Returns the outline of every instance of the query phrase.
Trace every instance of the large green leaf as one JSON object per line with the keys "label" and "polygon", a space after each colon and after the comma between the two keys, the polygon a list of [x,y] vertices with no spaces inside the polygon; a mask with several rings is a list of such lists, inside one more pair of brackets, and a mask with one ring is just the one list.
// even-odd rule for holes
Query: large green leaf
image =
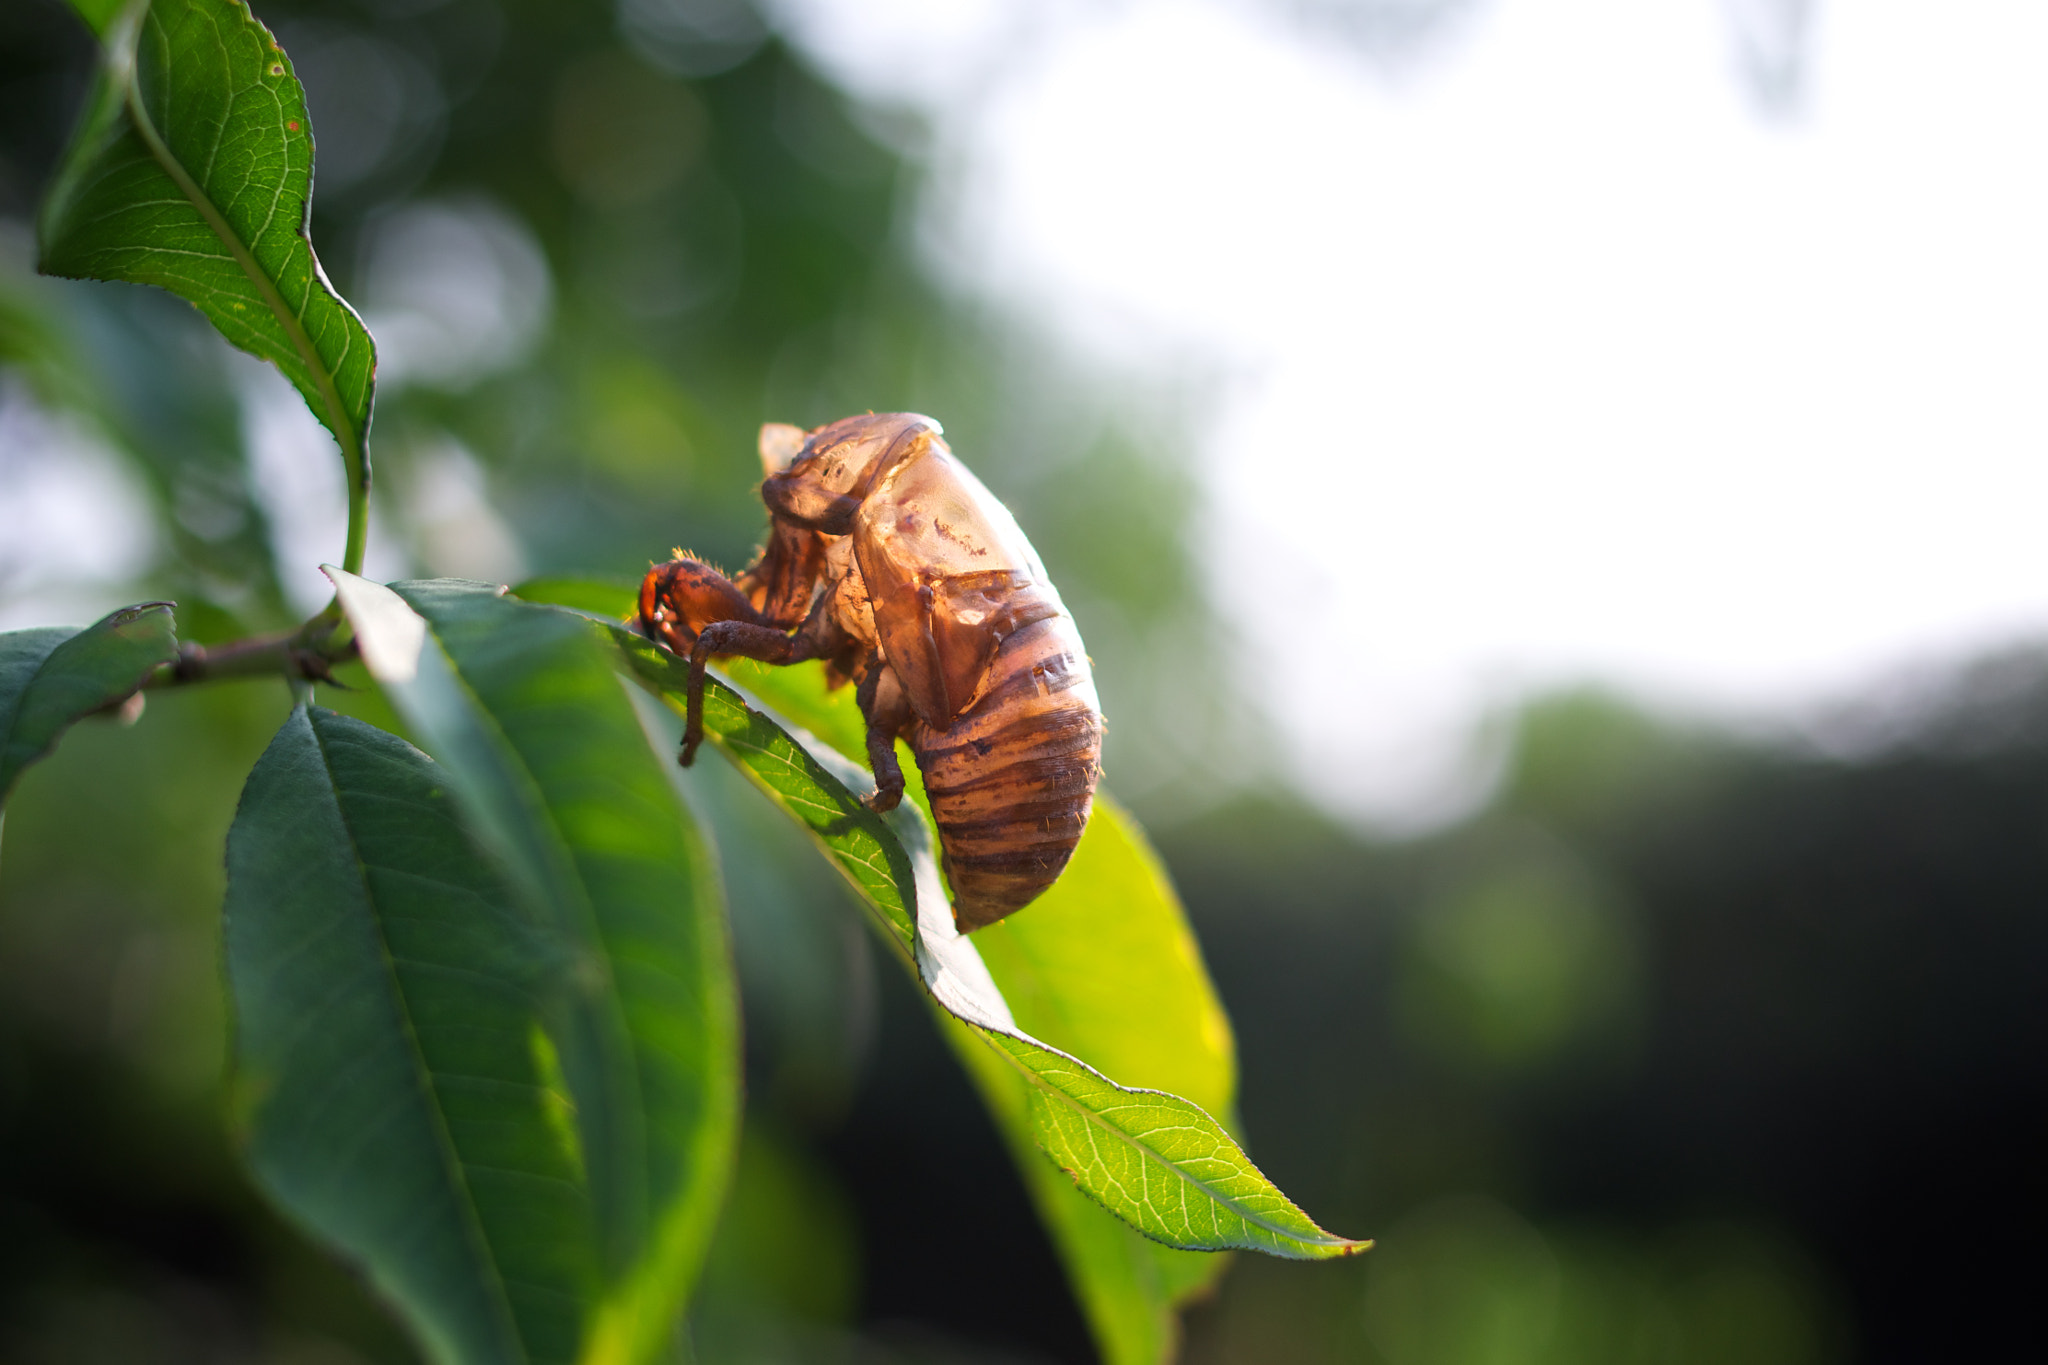
{"label": "large green leaf", "polygon": [[[1173,1246],[1204,1250],[1247,1248],[1295,1258],[1317,1259],[1354,1253],[1369,1245],[1322,1231],[1257,1170],[1219,1123],[1198,1105],[1177,1095],[1117,1085],[1083,1063],[1021,1030],[971,942],[953,930],[928,824],[914,801],[881,818],[866,811],[853,793],[870,785],[865,770],[825,744],[803,745],[730,689],[714,682],[706,691],[705,733],[821,842],[867,904],[884,936],[915,969],[935,1000],[977,1032],[1030,1086],[1029,1118],[1035,1140],[1087,1194],[1149,1237]],[[686,673],[684,664],[628,630],[606,627],[640,678],[674,703],[679,702]]]}
{"label": "large green leaf", "polygon": [[66,628],[33,629],[0,634],[0,804],[24,768],[50,751],[68,726],[133,694],[153,669],[177,658],[177,642],[169,603],[149,603],[120,609],[83,631]]}
{"label": "large green leaf", "polygon": [[[314,143],[302,90],[282,49],[241,0],[144,0],[117,6],[100,0],[72,0],[102,41],[103,60],[83,118],[41,211],[40,268],[49,274],[157,285],[195,304],[232,344],[276,365],[337,439],[358,496],[369,488],[368,448],[375,363],[371,338],[358,317],[327,282],[308,238]],[[351,520],[348,563],[358,562],[366,526],[359,511]]]}
{"label": "large green leaf", "polygon": [[468,838],[448,796],[448,775],[405,742],[349,717],[298,707],[251,774],[229,839],[225,953],[236,1012],[236,1091],[247,1161],[275,1202],[359,1264],[415,1328],[431,1359],[464,1362],[575,1361],[603,1281],[589,1194],[568,1115],[574,1102],[555,1074],[550,1023],[577,989],[575,948],[525,912]]}
{"label": "large green leaf", "polygon": [[[1021,1030],[1122,1080],[1183,1096],[1215,1115],[1233,1113],[1236,1075],[1231,1031],[1169,880],[1134,823],[1113,801],[1098,795],[1096,812],[1065,874],[1027,910],[979,931],[973,941]],[[1032,1083],[983,1044],[973,1030],[957,1024],[945,1030],[1008,1140],[1042,1219],[1055,1240],[1106,1361],[1113,1365],[1152,1365],[1171,1356],[1177,1333],[1177,1306],[1220,1274],[1224,1259],[1151,1242],[1076,1192],[1074,1183],[1041,1156],[1031,1113]],[[726,670],[747,692],[850,759],[864,754],[864,724],[849,689],[828,690],[819,667],[774,668],[740,661]],[[906,765],[912,799],[923,801],[915,769]]]}
{"label": "large green leaf", "polygon": [[[1098,794],[1095,815],[1062,878],[1028,910],[978,932],[975,942],[1022,1029],[1124,1081],[1183,1096],[1215,1115],[1233,1114],[1236,1078],[1233,1036],[1170,883],[1134,823],[1113,802]],[[1139,1236],[1093,1203],[1079,1198],[1060,1170],[1032,1154],[1031,1085],[983,1047],[957,1047],[1003,1124],[1044,1220],[1052,1231],[1110,1365],[1170,1359],[1178,1333],[1177,1307],[1218,1278],[1223,1258],[1174,1249]]]}
{"label": "large green leaf", "polygon": [[[1169,882],[1135,826],[1112,802],[1102,800],[1065,876],[1028,911],[981,931],[974,940],[1019,1029],[1119,1076],[1193,1099],[1214,1114],[1232,1112],[1236,1071],[1229,1028]],[[1105,1358],[1114,1365],[1147,1365],[1171,1357],[1177,1332],[1176,1306],[1215,1279],[1223,1258],[1174,1249],[1143,1237],[1076,1192],[1075,1183],[1042,1158],[1033,1097],[1041,1088],[1018,1066],[986,1045],[985,1034],[940,1009],[944,1027],[1018,1157],[1021,1173],[1062,1255]],[[822,776],[809,754],[852,759],[864,753],[863,723],[849,689],[828,690],[817,666],[777,669],[739,661],[724,671],[776,714],[809,730],[810,754],[771,719],[712,686],[709,714],[714,741],[818,837],[880,919],[887,937],[908,955],[905,921],[890,913],[891,897],[903,902],[907,854],[892,846],[891,829],[852,798],[869,780],[851,760]],[[612,618],[631,609],[630,590],[608,585],[536,583],[520,593]],[[626,632],[613,632],[647,682],[674,697],[682,677],[679,664]],[[922,805],[918,773],[908,767],[909,796]],[[913,847],[930,837],[920,828],[904,831]]]}
{"label": "large green leaf", "polygon": [[369,668],[415,734],[434,752],[468,824],[522,916],[562,952],[568,989],[548,999],[548,1055],[572,1104],[563,1114],[588,1192],[599,1281],[583,1323],[579,1361],[641,1361],[661,1352],[701,1259],[728,1175],[738,1111],[738,1021],[720,893],[706,844],[647,739],[607,654],[581,618],[504,597],[492,586],[445,580],[383,587],[331,570]]}

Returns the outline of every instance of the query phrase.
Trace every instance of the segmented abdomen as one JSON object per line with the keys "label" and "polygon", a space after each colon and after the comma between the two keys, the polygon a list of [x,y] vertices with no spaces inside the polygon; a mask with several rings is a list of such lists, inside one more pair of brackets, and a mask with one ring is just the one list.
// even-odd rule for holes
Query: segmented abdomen
{"label": "segmented abdomen", "polygon": [[1060,875],[1085,828],[1100,770],[1102,720],[1086,657],[1072,619],[1063,614],[1026,626],[1004,640],[993,659],[984,696],[945,731],[917,722],[910,738],[939,829],[943,862],[954,896],[955,920],[963,932],[991,924],[1033,900]]}

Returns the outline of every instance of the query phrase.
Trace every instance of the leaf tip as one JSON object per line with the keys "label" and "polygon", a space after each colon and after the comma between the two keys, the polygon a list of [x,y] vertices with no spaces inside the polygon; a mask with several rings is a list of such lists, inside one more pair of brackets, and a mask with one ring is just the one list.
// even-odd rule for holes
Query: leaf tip
{"label": "leaf tip", "polygon": [[372,676],[384,684],[411,682],[417,675],[427,636],[427,623],[390,589],[326,563],[320,569],[334,585],[342,608],[356,632],[361,655]]}

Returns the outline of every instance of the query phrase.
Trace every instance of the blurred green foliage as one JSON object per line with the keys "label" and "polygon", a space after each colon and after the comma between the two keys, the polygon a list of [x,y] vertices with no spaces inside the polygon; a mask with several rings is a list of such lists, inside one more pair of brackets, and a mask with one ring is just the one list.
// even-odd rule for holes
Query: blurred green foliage
{"label": "blurred green foliage", "polygon": [[[761,533],[751,433],[764,418],[813,423],[862,409],[923,409],[1029,529],[1091,643],[1111,720],[1110,780],[1155,828],[1239,1028],[1246,1133],[1265,1170],[1332,1225],[1380,1234],[1365,1261],[1307,1269],[1244,1258],[1188,1327],[1192,1362],[1877,1361],[2021,1356],[2032,1342],[2030,1230],[2048,1109],[2039,984],[2048,974],[2048,697],[2040,658],[2020,655],[1936,695],[1867,759],[1843,762],[1684,728],[1591,693],[1552,699],[1523,716],[1508,779],[1488,809],[1458,829],[1397,847],[1366,842],[1263,782],[1257,730],[1212,658],[1239,638],[1199,601],[1186,527],[1196,499],[1170,395],[1117,393],[923,274],[906,223],[921,141],[896,113],[856,108],[759,22],[712,43],[659,20],[680,7],[520,0],[340,0],[257,6],[295,57],[321,141],[313,236],[335,281],[392,343],[375,433],[385,572],[592,573],[627,581],[677,543],[736,566]],[[220,850],[242,779],[289,706],[281,687],[250,683],[154,696],[135,727],[87,722],[20,784],[0,836],[0,1304],[0,1357],[12,1361],[405,1361],[409,1349],[361,1288],[276,1222],[235,1166],[221,1113]],[[727,868],[747,1015],[748,1140],[693,1329],[700,1359],[1087,1360],[1086,1333],[996,1137],[905,984],[877,969],[830,874],[714,764],[689,781],[765,857]],[[0,610],[33,600],[78,622],[122,601],[175,596],[186,632],[212,641],[294,620],[293,590],[276,566],[333,557],[340,536],[286,521],[260,414],[268,379],[225,350],[185,306],[151,292],[35,279],[26,225],[84,94],[90,39],[55,0],[0,6],[0,407],[61,417],[66,444],[0,449],[0,474],[108,449],[149,512],[126,571],[51,584],[0,543]],[[929,1180],[921,1208],[878,1195],[907,1166]],[[375,696],[322,690],[322,699],[398,728]],[[970,1258],[950,1238],[964,1216],[986,1231]],[[775,1239],[801,1205],[803,1237]]]}
{"label": "blurred green foliage", "polygon": [[1458,828],[1398,847],[1362,842],[1290,803],[1248,802],[1161,835],[1239,1030],[1248,1133],[1276,1180],[1379,1237],[1368,1263],[1289,1283],[1247,1262],[1195,1318],[1190,1359],[1427,1362],[1899,1361],[2000,1351],[2025,1338],[2026,1212],[2038,1203],[2038,1151],[2048,1124],[2048,1059],[2033,997],[2048,951],[2048,668],[2025,651],[1955,672],[1894,719],[1887,741],[1853,763],[1683,726],[1593,691],[1559,695],[1524,711],[1504,785],[1485,811]]}

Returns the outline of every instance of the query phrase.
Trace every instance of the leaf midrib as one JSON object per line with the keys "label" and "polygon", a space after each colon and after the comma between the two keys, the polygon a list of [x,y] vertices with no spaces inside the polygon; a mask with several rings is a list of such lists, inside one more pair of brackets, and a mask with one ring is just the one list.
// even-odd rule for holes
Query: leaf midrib
{"label": "leaf midrib", "polygon": [[532,1360],[518,1327],[504,1271],[478,1215],[465,1164],[448,1125],[431,1067],[427,1066],[408,1000],[399,976],[395,955],[385,934],[383,914],[369,886],[369,866],[341,799],[325,740],[308,711],[303,713],[334,799],[336,815],[347,838],[365,898],[373,911],[368,917],[372,927],[380,964],[384,967],[399,1021],[409,1045],[407,1056],[430,1117],[437,1142],[450,1175],[463,1197],[456,1201],[475,1250],[489,1273],[503,1335],[512,1342],[521,1361]]}
{"label": "leaf midrib", "polygon": [[[575,848],[557,821],[538,774],[512,739],[500,715],[485,702],[448,643],[442,624],[409,599],[400,599],[426,623],[428,641],[438,651],[452,683],[461,693],[466,713],[479,730],[487,747],[498,756],[519,797],[516,802],[545,865],[535,869],[550,885],[526,888],[574,909],[581,922],[586,949],[600,959],[608,982],[614,981],[616,960]],[[616,989],[607,989],[595,1003],[610,1033],[607,1047],[625,1039],[623,1057],[613,1053],[605,1058],[606,1085],[630,1089],[626,1121],[632,1127],[630,1165],[621,1173],[643,1192],[651,1186],[649,1157],[652,1147],[647,1127],[636,1037]],[[595,1214],[601,1248],[616,1230],[605,1227],[601,1211]]]}
{"label": "leaf midrib", "polygon": [[[1116,1140],[1136,1151],[1141,1158],[1160,1166],[1249,1225],[1266,1230],[1277,1238],[1300,1245],[1335,1249],[1360,1248],[1367,1244],[1325,1233],[1313,1238],[1283,1227],[1258,1214],[1245,1209],[1235,1197],[1223,1194],[1133,1135],[1116,1126],[1059,1087],[1048,1083],[1001,1045],[990,1042],[990,1046],[1038,1090],[1053,1097],[1090,1124],[1112,1135]],[[1108,1088],[1129,1096],[1156,1096],[1186,1104],[1216,1122],[1194,1102],[1167,1092],[1121,1086],[1072,1056],[1019,1031],[1006,1036],[1073,1064]],[[985,1036],[999,1032],[964,1020]]]}

